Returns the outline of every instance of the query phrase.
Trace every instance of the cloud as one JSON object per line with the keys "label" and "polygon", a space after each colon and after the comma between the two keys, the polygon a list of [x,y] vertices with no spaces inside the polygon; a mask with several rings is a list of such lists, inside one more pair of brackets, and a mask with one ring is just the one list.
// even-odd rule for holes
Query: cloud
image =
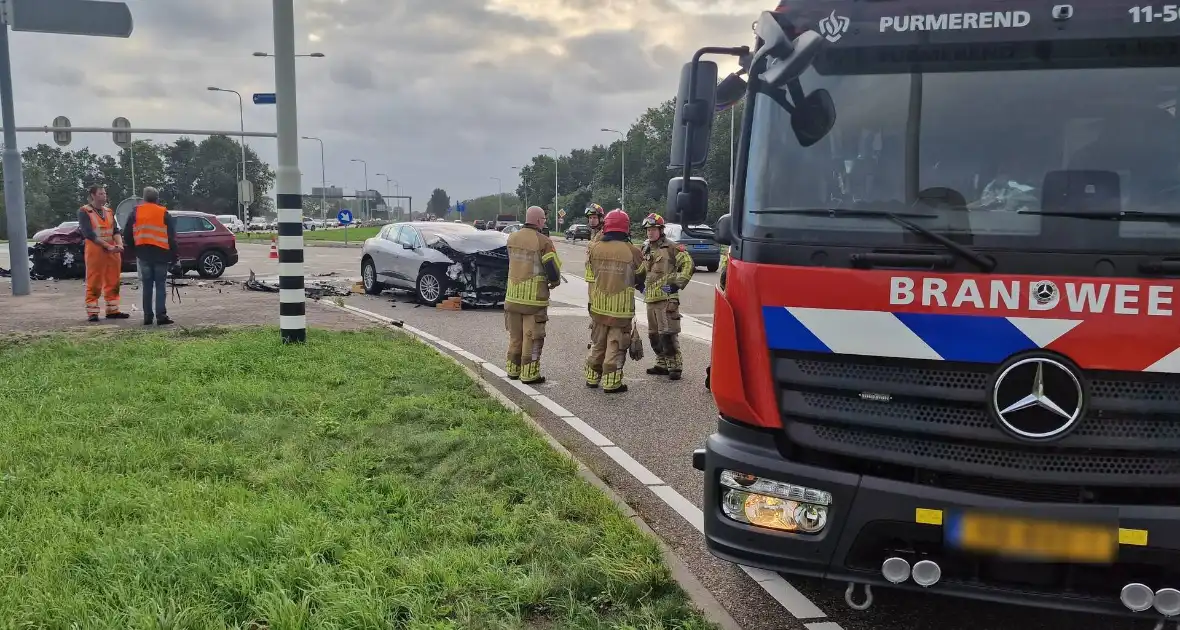
{"label": "cloud", "polygon": [[[625,128],[648,108],[674,95],[680,67],[699,46],[749,44],[751,22],[773,2],[745,0],[296,0],[296,45],[299,53],[322,52],[326,57],[297,59],[299,132],[324,139],[327,182],[350,189],[364,187],[364,169],[353,158],[368,160],[370,188],[386,188],[377,172],[389,173],[423,206],[433,187],[444,187],[455,199],[492,193],[498,176],[509,191],[517,183],[509,167],[524,164],[545,145],[564,150],[612,141],[599,128]],[[102,126],[121,115],[142,127],[237,130],[239,113],[235,95],[206,91],[208,85],[239,91],[244,97],[243,114],[248,130],[275,130],[275,106],[253,106],[250,95],[274,90],[274,59],[252,57],[253,51],[273,52],[272,3],[235,0],[127,0],[135,20],[135,33],[127,40],[23,33],[12,34],[18,125],[46,125],[57,115],[67,115],[75,126]],[[299,143],[304,191],[320,184],[319,146],[312,142]],[[116,149],[108,136],[75,134],[75,146],[111,153]],[[275,163],[274,139],[247,139],[265,160]],[[46,134],[21,134],[21,146],[52,141]]]}

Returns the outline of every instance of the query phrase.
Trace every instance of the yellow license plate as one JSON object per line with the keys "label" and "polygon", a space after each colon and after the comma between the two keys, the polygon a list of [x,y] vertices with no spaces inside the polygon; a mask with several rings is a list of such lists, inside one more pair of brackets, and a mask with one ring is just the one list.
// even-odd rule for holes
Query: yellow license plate
{"label": "yellow license plate", "polygon": [[1094,524],[1078,524],[977,513],[963,513],[947,533],[952,542],[964,550],[1043,561],[1056,561],[1090,563],[1106,563],[1114,560],[1118,550],[1118,528]]}

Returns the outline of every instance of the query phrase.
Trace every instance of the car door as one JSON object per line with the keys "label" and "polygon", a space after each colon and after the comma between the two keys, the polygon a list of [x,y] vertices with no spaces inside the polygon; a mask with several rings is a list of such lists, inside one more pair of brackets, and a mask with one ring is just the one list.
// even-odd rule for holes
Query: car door
{"label": "car door", "polygon": [[396,242],[396,235],[401,227],[396,225],[390,225],[382,229],[377,238],[372,241],[372,247],[369,253],[373,259],[376,272],[380,281],[391,284],[401,285],[400,279],[395,275],[396,257],[401,246]]}
{"label": "car door", "polygon": [[405,225],[399,234],[400,250],[400,256],[398,260],[398,272],[411,287],[416,286],[419,271],[425,259],[424,242],[420,233],[415,227]]}
{"label": "car door", "polygon": [[197,216],[182,215],[174,217],[178,253],[181,263],[188,263],[195,262],[215,237],[215,228],[211,222],[203,217]]}

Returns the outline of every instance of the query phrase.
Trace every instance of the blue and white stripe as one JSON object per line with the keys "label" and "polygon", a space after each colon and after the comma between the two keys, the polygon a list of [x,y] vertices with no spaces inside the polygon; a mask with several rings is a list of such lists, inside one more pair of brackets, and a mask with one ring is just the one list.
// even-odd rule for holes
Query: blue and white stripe
{"label": "blue and white stripe", "polygon": [[768,344],[771,349],[915,359],[997,363],[1018,352],[1046,347],[1082,322],[1077,320],[937,314],[900,313],[873,311],[787,307],[762,307]]}

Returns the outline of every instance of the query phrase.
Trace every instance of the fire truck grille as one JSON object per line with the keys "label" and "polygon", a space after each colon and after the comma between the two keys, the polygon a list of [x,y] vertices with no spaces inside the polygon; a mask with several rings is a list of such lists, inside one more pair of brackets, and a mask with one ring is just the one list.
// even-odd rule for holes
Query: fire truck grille
{"label": "fire truck grille", "polygon": [[1180,385],[1166,376],[1135,373],[1087,373],[1091,395],[1087,415],[1063,438],[1048,442],[1027,442],[1004,431],[989,412],[987,403],[995,366],[924,361],[857,360],[843,355],[835,360],[797,353],[778,353],[772,359],[786,436],[796,459],[822,463],[852,472],[879,475],[947,487],[986,489],[986,494],[1056,497],[1063,501],[1097,501],[1115,494],[1114,489],[1180,487]]}

